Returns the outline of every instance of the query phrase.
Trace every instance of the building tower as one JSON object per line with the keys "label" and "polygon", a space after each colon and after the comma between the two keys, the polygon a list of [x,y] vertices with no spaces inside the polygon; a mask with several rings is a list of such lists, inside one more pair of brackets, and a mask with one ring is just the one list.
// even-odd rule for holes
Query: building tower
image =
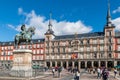
{"label": "building tower", "polygon": [[54,31],[52,29],[52,14],[50,12],[50,21],[49,19],[48,29],[46,33],[45,34],[45,40],[47,41],[53,39],[55,35],[54,36]]}
{"label": "building tower", "polygon": [[[46,52],[45,56],[49,55],[50,60],[52,58],[51,53],[51,40],[54,39],[55,35],[54,36],[54,31],[52,29],[52,14],[50,12],[50,18],[48,26],[48,29],[46,33],[45,34],[45,47],[46,45],[45,50],[45,54]],[[52,66],[52,63],[50,63],[46,61],[43,63],[46,65],[44,66],[49,65],[48,67]],[[47,60],[47,59],[46,58],[46,60]]]}
{"label": "building tower", "polygon": [[[107,61],[106,61],[107,66],[106,67],[109,67],[109,65],[112,65],[113,66],[114,65],[114,62],[112,61],[114,59],[114,50],[115,48],[114,47],[115,44],[114,44],[114,36],[115,36],[115,31],[114,31],[115,30],[115,26],[112,24],[112,21],[111,21],[111,14],[110,14],[110,1],[108,0],[108,10],[107,10],[106,24],[104,28],[104,32],[105,33],[104,36],[105,36],[104,41],[105,41],[105,54],[107,54],[105,55],[107,57]],[[110,64],[108,65],[108,64]]]}

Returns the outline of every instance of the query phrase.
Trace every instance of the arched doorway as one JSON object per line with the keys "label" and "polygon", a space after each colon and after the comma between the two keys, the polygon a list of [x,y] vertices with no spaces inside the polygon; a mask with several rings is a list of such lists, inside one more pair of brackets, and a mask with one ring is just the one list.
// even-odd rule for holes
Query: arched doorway
{"label": "arched doorway", "polygon": [[101,61],[100,65],[101,67],[105,67],[106,65],[105,66],[105,61]]}
{"label": "arched doorway", "polygon": [[49,69],[50,65],[50,62],[47,62],[47,66]]}
{"label": "arched doorway", "polygon": [[109,68],[113,68],[114,66],[114,62],[112,61],[108,61],[107,66]]}
{"label": "arched doorway", "polygon": [[75,67],[79,68],[78,67],[78,61],[75,61]]}
{"label": "arched doorway", "polygon": [[69,62],[68,65],[69,63],[68,67],[72,67],[72,62],[70,60]]}
{"label": "arched doorway", "polygon": [[61,63],[59,62],[57,62],[57,67],[60,67],[61,65]]}
{"label": "arched doorway", "polygon": [[83,61],[81,61],[81,68],[85,68],[85,62]]}
{"label": "arched doorway", "polygon": [[[120,61],[117,61],[117,65],[120,65]],[[115,64],[114,66],[116,66]]]}
{"label": "arched doorway", "polygon": [[52,62],[52,67],[55,67],[55,62]]}
{"label": "arched doorway", "polygon": [[63,67],[66,68],[66,62],[63,62]]}
{"label": "arched doorway", "polygon": [[98,61],[94,61],[94,67],[98,67]]}
{"label": "arched doorway", "polygon": [[87,64],[87,68],[88,68],[92,67],[91,62],[92,61],[88,61]]}

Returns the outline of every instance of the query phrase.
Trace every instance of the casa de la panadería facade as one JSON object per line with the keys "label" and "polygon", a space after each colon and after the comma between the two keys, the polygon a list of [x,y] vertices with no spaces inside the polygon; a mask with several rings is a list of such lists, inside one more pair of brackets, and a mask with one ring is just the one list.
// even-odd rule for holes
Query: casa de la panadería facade
{"label": "casa de la panader\u00eda facade", "polygon": [[[77,32],[69,35],[55,35],[53,30],[52,27],[53,26],[51,18],[50,18],[48,26],[48,30],[46,30],[45,35],[45,37],[41,39],[33,39],[33,41],[32,48],[29,49],[32,49],[33,53],[32,59],[33,65],[38,65],[48,67],[52,67],[63,66],[64,68],[73,67],[83,68],[88,67],[98,67],[102,66],[109,67],[113,67],[119,64],[120,64],[120,32],[117,32],[115,31],[115,27],[111,20],[110,7],[108,4],[107,16],[106,17],[106,22],[104,27],[103,32],[98,32],[79,34]],[[14,41],[9,41],[7,42],[0,42],[0,66],[4,66],[7,67],[12,66],[13,53],[12,52],[14,49],[14,45],[13,47]],[[19,46],[20,48],[24,48],[25,44],[24,43]]]}

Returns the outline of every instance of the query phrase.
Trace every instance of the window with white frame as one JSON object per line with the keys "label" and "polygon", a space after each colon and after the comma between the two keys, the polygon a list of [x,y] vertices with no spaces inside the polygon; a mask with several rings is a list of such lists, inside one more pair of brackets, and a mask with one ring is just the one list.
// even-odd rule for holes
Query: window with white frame
{"label": "window with white frame", "polygon": [[118,45],[118,49],[116,50],[120,51],[120,45]]}
{"label": "window with white frame", "polygon": [[65,55],[64,56],[63,54],[62,59],[65,59]]}
{"label": "window with white frame", "polygon": [[37,60],[39,60],[39,56],[35,56],[37,57]]}
{"label": "window with white frame", "polygon": [[104,43],[104,40],[102,39],[100,39],[100,44]]}
{"label": "window with white frame", "polygon": [[36,50],[33,50],[33,54],[36,54]]}
{"label": "window with white frame", "polygon": [[71,48],[68,48],[68,52],[71,52]]}
{"label": "window with white frame", "polygon": [[94,51],[97,51],[97,47],[95,45],[93,48]]}
{"label": "window with white frame", "polygon": [[81,46],[80,51],[83,51],[85,49],[82,47]]}
{"label": "window with white frame", "polygon": [[80,54],[80,59],[83,59],[83,54]]}
{"label": "window with white frame", "polygon": [[33,60],[35,60],[35,56],[33,56]]}
{"label": "window with white frame", "polygon": [[95,38],[93,41],[93,44],[97,44],[97,40]]}
{"label": "window with white frame", "polygon": [[120,39],[117,39],[117,43],[120,43]]}
{"label": "window with white frame", "polygon": [[5,47],[5,50],[7,50],[7,47]]}
{"label": "window with white frame", "polygon": [[41,44],[41,47],[44,47],[44,44]]}
{"label": "window with white frame", "polygon": [[90,54],[88,52],[87,54],[87,59],[89,59],[90,58]]}
{"label": "window with white frame", "polygon": [[4,50],[4,47],[2,47],[2,50]]}
{"label": "window with white frame", "polygon": [[33,47],[36,48],[36,44],[34,44]]}
{"label": "window with white frame", "polygon": [[1,60],[3,60],[3,57],[1,55]]}
{"label": "window with white frame", "polygon": [[10,55],[13,55],[12,51],[11,53],[10,51]]}
{"label": "window with white frame", "polygon": [[8,60],[10,60],[10,56],[8,56]]}
{"label": "window with white frame", "polygon": [[11,49],[13,49],[13,46],[11,46]]}
{"label": "window with white frame", "polygon": [[37,50],[37,54],[41,53],[40,52],[40,50]]}
{"label": "window with white frame", "polygon": [[52,59],[56,59],[54,58],[56,57],[52,56],[51,55]]}
{"label": "window with white frame", "polygon": [[10,51],[8,51],[8,55],[11,55]]}
{"label": "window with white frame", "polygon": [[40,60],[43,60],[43,56],[40,56]]}
{"label": "window with white frame", "polygon": [[4,60],[6,60],[6,56],[5,55]]}
{"label": "window with white frame", "polygon": [[71,55],[68,55],[68,59],[71,59]]}
{"label": "window with white frame", "polygon": [[49,59],[49,56],[46,56],[46,59]]}
{"label": "window with white frame", "polygon": [[104,47],[102,46],[100,46],[100,51],[103,51],[104,49]]}
{"label": "window with white frame", "polygon": [[40,48],[40,44],[37,44],[37,48]]}
{"label": "window with white frame", "polygon": [[10,46],[8,46],[8,50],[10,50]]}
{"label": "window with white frame", "polygon": [[43,54],[43,49],[41,49],[41,54]]}
{"label": "window with white frame", "polygon": [[90,47],[86,47],[88,52],[89,50],[90,52]]}
{"label": "window with white frame", "polygon": [[57,59],[59,59],[59,56],[57,54]]}
{"label": "window with white frame", "polygon": [[1,52],[1,55],[4,55],[4,52]]}

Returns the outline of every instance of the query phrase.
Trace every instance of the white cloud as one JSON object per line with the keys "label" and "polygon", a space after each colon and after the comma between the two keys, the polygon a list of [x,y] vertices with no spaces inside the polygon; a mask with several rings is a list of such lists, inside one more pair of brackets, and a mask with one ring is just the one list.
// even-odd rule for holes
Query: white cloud
{"label": "white cloud", "polygon": [[23,9],[22,8],[18,8],[18,14],[22,14],[23,13]]}
{"label": "white cloud", "polygon": [[113,14],[114,13],[120,12],[120,7],[116,8],[118,9],[113,10]]}
{"label": "white cloud", "polygon": [[120,17],[117,18],[113,20],[112,21],[115,26],[115,30],[120,31]]}
{"label": "white cloud", "polygon": [[15,29],[15,27],[13,25],[9,24],[7,24],[7,26],[13,29]]}
{"label": "white cloud", "polygon": [[[57,22],[57,20],[53,19],[52,21],[53,29],[54,33],[55,31],[55,35],[59,35],[74,34],[75,32],[80,33],[87,33],[92,31],[92,27],[91,26],[87,26],[79,20],[79,21],[74,22],[64,21]],[[19,8],[18,10],[18,14],[20,14],[26,17],[24,23],[25,21],[25,25],[28,27],[33,26],[36,28],[35,34],[33,38],[42,38],[44,37],[44,33],[47,31],[48,27],[49,20],[46,20],[44,16],[37,15],[33,9],[30,13],[28,13],[24,12],[22,8]],[[21,24],[17,25],[16,29],[14,30],[20,31]]]}

